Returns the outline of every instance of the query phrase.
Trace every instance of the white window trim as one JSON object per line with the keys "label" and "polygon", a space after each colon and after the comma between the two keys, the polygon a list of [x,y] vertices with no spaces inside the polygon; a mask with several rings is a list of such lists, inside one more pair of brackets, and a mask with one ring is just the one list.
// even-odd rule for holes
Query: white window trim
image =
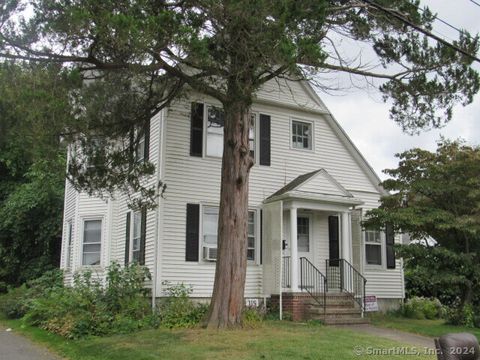
{"label": "white window trim", "polygon": [[259,164],[259,131],[260,113],[256,111],[251,111],[251,115],[255,115],[254,132],[254,159],[254,166]]}
{"label": "white window trim", "polygon": [[[216,265],[216,261],[208,261],[204,260],[203,255],[203,221],[204,207],[214,207],[219,208],[218,204],[207,202],[201,202],[199,211],[199,240],[199,263],[204,264],[211,264]],[[249,208],[248,211],[254,211],[255,215],[255,260],[247,260],[247,265],[260,265],[260,213],[259,208]],[[217,245],[218,248],[218,242]]]}
{"label": "white window trim", "polygon": [[[312,120],[294,117],[290,117],[289,137],[289,141],[290,149],[293,150],[303,152],[312,153],[310,152],[315,152],[315,122]],[[298,122],[307,123],[311,125],[312,134],[311,139],[311,148],[309,149],[305,149],[297,148],[293,146],[293,122]]]}
{"label": "white window trim", "polygon": [[[81,268],[100,268],[105,264],[103,259],[104,255],[105,239],[104,223],[105,221],[104,216],[86,216],[81,218],[81,232],[80,251],[79,250],[80,257],[79,262]],[[101,238],[100,242],[101,246],[100,247],[100,265],[83,265],[83,257],[84,235],[84,226],[86,221],[94,221],[99,219],[101,222]]]}
{"label": "white window trim", "polygon": [[203,158],[220,159],[223,157],[221,156],[209,155],[207,154],[208,128],[208,108],[211,107],[215,107],[219,108],[223,110],[222,105],[217,105],[210,103],[204,102],[203,117],[203,135],[202,133],[203,139]]}
{"label": "white window trim", "polygon": [[70,219],[66,222],[66,251],[64,255],[65,255],[65,269],[70,270],[72,267],[72,251],[74,243],[73,240],[73,221],[74,220]]}
{"label": "white window trim", "polygon": [[[314,225],[313,220],[314,222],[314,217],[312,213],[310,213],[299,211],[297,214],[297,218],[300,217],[304,217],[309,219],[309,253],[311,257],[310,261],[316,266],[318,265],[316,260],[315,251],[315,244],[313,243],[314,239],[313,235]],[[297,255],[299,251],[298,248],[298,227],[297,229]]]}
{"label": "white window trim", "polygon": [[367,244],[371,244],[373,245],[378,243],[370,243],[366,241],[366,231],[362,231],[362,238],[363,246],[362,246],[364,254],[364,261],[365,269],[368,270],[385,270],[386,268],[386,253],[385,249],[386,245],[385,232],[380,230],[380,244],[377,246],[380,246],[381,258],[382,264],[380,265],[372,264],[368,264],[367,261],[367,255],[366,246]]}
{"label": "white window trim", "polygon": [[[145,162],[145,151],[146,141],[145,132],[139,139],[138,143],[136,144],[134,148],[134,152],[135,162],[137,163],[141,163]],[[135,130],[134,135],[135,140],[137,138],[139,130]],[[143,143],[143,150],[139,153],[140,144]]]}
{"label": "white window trim", "polygon": [[[208,115],[208,107],[214,107],[221,108],[223,111],[222,105],[214,104],[206,102],[201,102],[204,108],[203,111],[203,129],[202,133],[203,141],[202,158],[207,159],[221,159],[223,156],[207,155],[207,145],[208,137],[207,133]],[[255,115],[254,144],[255,147],[254,152],[254,166],[259,165],[258,157],[259,151],[259,128],[258,123],[259,125],[260,112],[252,110],[251,113]],[[268,165],[265,166],[269,167]]]}
{"label": "white window trim", "polygon": [[[129,241],[129,246],[128,263],[131,264],[133,263],[133,252],[134,232],[135,213],[140,213],[140,229],[141,231],[141,226],[142,220],[141,215],[142,217],[142,212],[140,211],[130,211],[130,216]],[[140,243],[142,235],[140,232]]]}

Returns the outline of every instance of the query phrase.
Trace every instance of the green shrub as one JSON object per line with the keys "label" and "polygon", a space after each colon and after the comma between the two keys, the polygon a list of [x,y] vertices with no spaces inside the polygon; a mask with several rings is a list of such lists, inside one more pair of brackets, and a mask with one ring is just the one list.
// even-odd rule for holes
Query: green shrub
{"label": "green shrub", "polygon": [[25,301],[28,297],[25,295],[29,292],[25,284],[20,287],[12,289],[7,293],[0,296],[0,312],[8,318],[12,319],[16,319],[20,318],[24,316],[26,312],[26,306]]}
{"label": "green shrub", "polygon": [[166,287],[165,294],[167,296],[160,301],[159,309],[160,325],[169,328],[179,328],[192,327],[200,323],[200,322],[205,316],[208,310],[208,306],[204,304],[195,304],[189,296],[192,291],[192,287],[182,283],[180,284],[172,284],[166,281],[162,283]]}
{"label": "green shrub", "polygon": [[405,317],[409,318],[418,319],[437,319],[441,317],[443,313],[443,309],[442,305],[438,299],[431,299],[420,297],[413,297],[403,304],[400,310],[400,314]]}
{"label": "green shrub", "polygon": [[46,272],[40,277],[30,281],[17,288],[10,289],[7,294],[2,295],[0,298],[0,312],[4,314],[7,318],[15,319],[22,318],[28,311],[33,300],[55,289],[63,288],[63,272],[60,270],[51,270]]}
{"label": "green shrub", "polygon": [[[122,267],[115,262],[107,268],[105,285],[89,271],[74,274],[74,287],[54,286],[30,301],[24,320],[29,324],[41,327],[49,331],[68,338],[79,338],[91,335],[103,335],[117,333],[126,333],[140,329],[153,327],[158,323],[157,316],[152,312],[150,301],[144,288],[144,281],[149,278],[148,270],[144,267],[136,265]],[[37,282],[37,286],[42,287],[41,282]]]}
{"label": "green shrub", "polygon": [[256,327],[263,322],[266,316],[266,312],[264,308],[262,307],[245,307],[243,311],[243,325],[247,327],[251,327],[255,328]]}
{"label": "green shrub", "polygon": [[472,305],[466,305],[461,307],[458,300],[454,304],[455,306],[450,308],[447,312],[446,317],[446,322],[452,325],[463,326],[472,328],[476,327],[480,327],[480,316],[476,314]]}

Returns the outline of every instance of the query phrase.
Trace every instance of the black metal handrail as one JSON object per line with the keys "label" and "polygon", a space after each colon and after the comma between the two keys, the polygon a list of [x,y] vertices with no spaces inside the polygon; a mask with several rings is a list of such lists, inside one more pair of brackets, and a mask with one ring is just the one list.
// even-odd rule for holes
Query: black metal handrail
{"label": "black metal handrail", "polygon": [[327,280],[324,274],[322,274],[306,257],[300,257],[300,288],[308,292],[317,303],[323,306],[324,315],[325,314],[326,308],[326,302]]}
{"label": "black metal handrail", "polygon": [[290,261],[290,256],[284,256],[282,259],[283,263],[282,270],[282,287],[285,288],[290,288],[291,286],[290,273],[291,275],[290,266],[291,262]]}
{"label": "black metal handrail", "polygon": [[352,297],[360,306],[364,311],[365,307],[366,285],[367,280],[358,270],[345,259],[326,259],[326,275],[328,290],[338,289],[341,292],[349,293]]}

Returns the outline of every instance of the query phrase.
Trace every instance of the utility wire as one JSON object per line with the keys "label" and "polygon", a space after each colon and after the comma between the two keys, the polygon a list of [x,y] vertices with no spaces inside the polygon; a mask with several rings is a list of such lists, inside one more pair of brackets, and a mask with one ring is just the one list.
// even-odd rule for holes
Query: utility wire
{"label": "utility wire", "polygon": [[475,55],[470,53],[456,45],[449,42],[427,30],[413,23],[409,20],[395,12],[391,10],[369,0],[361,0],[365,3],[385,13],[394,17],[398,20],[411,27],[415,30],[443,44],[463,54],[480,63],[480,58]]}
{"label": "utility wire", "polygon": [[471,0],[469,1],[476,5],[480,7],[480,3],[478,3],[478,2],[474,0]]}
{"label": "utility wire", "polygon": [[[435,16],[435,20],[437,20],[447,26],[454,30],[455,30],[461,34],[462,34],[465,32],[455,26],[449,23],[441,18],[437,16]],[[425,9],[412,3],[412,5],[416,7],[419,10],[423,12],[425,12]]]}

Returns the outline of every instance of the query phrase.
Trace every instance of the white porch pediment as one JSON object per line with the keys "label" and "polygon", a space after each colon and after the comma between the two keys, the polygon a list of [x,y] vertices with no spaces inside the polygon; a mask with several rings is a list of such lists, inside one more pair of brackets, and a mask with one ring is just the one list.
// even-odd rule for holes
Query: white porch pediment
{"label": "white porch pediment", "polygon": [[299,200],[310,201],[352,206],[363,204],[362,200],[355,197],[328,173],[325,169],[322,168],[315,171],[305,174],[299,176],[290,182],[266,199],[265,203],[281,200]]}

